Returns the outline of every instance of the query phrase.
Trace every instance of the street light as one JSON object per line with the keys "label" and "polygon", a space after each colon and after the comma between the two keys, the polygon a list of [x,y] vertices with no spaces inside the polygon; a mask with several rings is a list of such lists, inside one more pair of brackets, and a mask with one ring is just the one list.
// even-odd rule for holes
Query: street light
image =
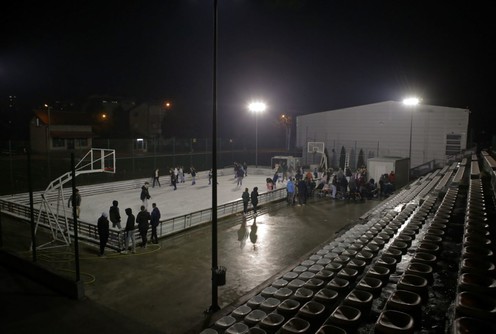
{"label": "street light", "polygon": [[409,177],[409,181],[410,179],[411,161],[412,143],[413,123],[413,114],[416,108],[420,101],[420,99],[416,97],[408,97],[410,98],[406,98],[403,100],[403,104],[408,107],[412,107],[412,109],[410,113],[410,128],[409,149]]}
{"label": "street light", "polygon": [[290,149],[291,135],[291,129],[292,117],[288,115],[284,114],[283,113],[280,117],[280,123],[285,127],[286,137],[286,148],[289,152]]}
{"label": "street light", "polygon": [[249,111],[250,111],[255,114],[255,120],[256,124],[255,128],[256,128],[255,157],[255,164],[257,169],[258,167],[258,114],[265,111],[267,106],[264,102],[257,101],[255,102],[251,102],[248,106]]}

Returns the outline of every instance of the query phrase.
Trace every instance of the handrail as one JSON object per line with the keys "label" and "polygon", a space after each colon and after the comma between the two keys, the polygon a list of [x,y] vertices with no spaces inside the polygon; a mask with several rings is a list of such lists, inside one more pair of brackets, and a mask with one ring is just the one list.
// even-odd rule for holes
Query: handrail
{"label": "handrail", "polygon": [[[175,217],[160,220],[157,230],[158,238],[181,232],[188,229],[211,222],[212,213],[211,207]],[[0,212],[29,222],[30,218],[30,210],[28,205],[23,204],[0,198]],[[99,242],[96,225],[78,220],[78,234],[80,239],[91,243],[98,244]],[[243,208],[243,204],[241,199],[218,205],[217,210],[218,219],[242,212]],[[259,205],[261,205],[282,200],[286,198],[286,188],[281,188],[259,194]],[[116,250],[123,249],[124,232],[110,229],[109,241],[106,246]],[[46,212],[41,212],[41,218],[38,226],[49,228],[48,216]],[[69,216],[69,233],[72,238],[74,237],[73,222]],[[140,239],[139,233],[135,229],[135,235],[136,241]],[[37,217],[39,210],[35,208],[34,211]],[[63,217],[59,217],[60,222],[64,222]]]}

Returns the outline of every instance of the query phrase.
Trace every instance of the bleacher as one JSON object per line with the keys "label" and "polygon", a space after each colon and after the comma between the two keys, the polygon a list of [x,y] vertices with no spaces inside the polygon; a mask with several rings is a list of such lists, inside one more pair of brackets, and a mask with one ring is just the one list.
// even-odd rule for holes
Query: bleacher
{"label": "bleacher", "polygon": [[496,262],[494,256],[495,233],[494,220],[495,216],[494,191],[491,187],[491,181],[482,174],[476,157],[472,156],[470,162],[466,160],[434,172],[418,180],[364,216],[360,221],[299,263],[289,271],[282,274],[244,303],[232,306],[231,311],[216,319],[203,333],[372,333],[496,333]]}

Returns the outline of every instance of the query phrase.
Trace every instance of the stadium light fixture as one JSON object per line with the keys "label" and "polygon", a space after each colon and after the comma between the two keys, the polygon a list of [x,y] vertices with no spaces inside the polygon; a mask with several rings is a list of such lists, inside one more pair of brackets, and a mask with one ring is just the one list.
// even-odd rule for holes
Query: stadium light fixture
{"label": "stadium light fixture", "polygon": [[263,112],[266,110],[267,106],[264,102],[259,101],[255,101],[250,103],[249,103],[248,107],[249,111],[255,114],[255,144],[255,165],[257,169],[258,167],[258,114]]}

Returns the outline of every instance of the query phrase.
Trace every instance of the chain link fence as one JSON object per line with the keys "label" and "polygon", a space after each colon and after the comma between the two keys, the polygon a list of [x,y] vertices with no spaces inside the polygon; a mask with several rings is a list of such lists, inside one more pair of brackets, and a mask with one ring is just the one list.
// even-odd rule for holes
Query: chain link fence
{"label": "chain link fence", "polygon": [[[114,139],[94,138],[92,146],[96,148],[116,149],[116,174],[102,173],[87,174],[78,176],[77,181],[78,185],[84,185],[141,178],[152,177],[155,169],[159,168],[162,176],[169,175],[169,169],[181,165],[186,173],[192,166],[198,171],[207,170],[212,167],[212,138],[175,138],[139,141],[130,139]],[[0,143],[1,150],[0,163],[0,195],[16,194],[29,191],[28,185],[27,150],[30,143],[21,141],[9,141]],[[75,154],[76,164],[91,148],[47,152],[31,152],[31,169],[32,187],[34,191],[44,190],[51,181],[69,171],[70,167],[71,152]],[[244,145],[232,139],[218,139],[217,144],[217,169],[232,166],[235,162],[255,165],[255,150]],[[301,151],[288,151],[281,149],[273,149],[259,148],[257,153],[259,166],[270,166],[272,156],[283,155],[301,156]]]}

